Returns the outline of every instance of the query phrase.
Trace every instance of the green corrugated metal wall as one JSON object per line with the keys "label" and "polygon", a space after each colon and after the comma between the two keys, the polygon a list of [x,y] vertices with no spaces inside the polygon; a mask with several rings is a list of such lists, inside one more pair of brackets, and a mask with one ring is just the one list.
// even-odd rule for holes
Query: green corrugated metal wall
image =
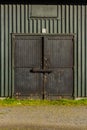
{"label": "green corrugated metal wall", "polygon": [[11,96],[13,91],[12,88],[12,70],[11,72],[12,66],[12,54],[11,50],[12,46],[11,37],[11,33],[42,33],[42,28],[46,28],[47,29],[47,33],[53,33],[51,34],[57,33],[59,34],[64,33],[66,34],[73,33],[75,34],[74,59],[74,65],[75,63],[74,70],[74,96],[77,97],[86,97],[87,95],[87,5],[58,5],[58,19],[54,18],[39,18],[31,19],[29,16],[29,5],[15,5],[17,4],[9,5],[1,4],[0,7],[0,56],[1,62],[0,67],[1,65],[1,71],[0,76],[1,74],[0,85],[0,96]]}

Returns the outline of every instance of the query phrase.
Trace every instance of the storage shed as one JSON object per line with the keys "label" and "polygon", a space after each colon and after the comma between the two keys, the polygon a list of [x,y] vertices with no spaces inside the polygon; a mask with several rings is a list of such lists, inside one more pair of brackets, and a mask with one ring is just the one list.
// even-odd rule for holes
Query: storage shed
{"label": "storage shed", "polygon": [[26,1],[20,1],[22,0],[9,1],[5,0],[0,2],[0,97],[12,97],[14,96],[21,97],[45,99],[56,99],[65,97],[70,98],[87,97],[87,3],[81,0],[77,2],[73,0],[69,1],[59,0],[53,0],[53,3],[51,0],[37,1],[32,0]]}

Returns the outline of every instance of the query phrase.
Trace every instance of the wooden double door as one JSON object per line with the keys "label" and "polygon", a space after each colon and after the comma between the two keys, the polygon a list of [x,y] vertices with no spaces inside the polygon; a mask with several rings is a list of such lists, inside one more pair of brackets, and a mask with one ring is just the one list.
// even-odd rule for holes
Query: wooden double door
{"label": "wooden double door", "polygon": [[13,60],[14,80],[14,96],[30,98],[37,99],[37,98],[42,99],[57,99],[60,97],[70,96],[71,98],[73,95],[73,64],[74,66],[73,59],[73,36],[71,35],[14,35],[13,46],[13,54],[14,62]]}

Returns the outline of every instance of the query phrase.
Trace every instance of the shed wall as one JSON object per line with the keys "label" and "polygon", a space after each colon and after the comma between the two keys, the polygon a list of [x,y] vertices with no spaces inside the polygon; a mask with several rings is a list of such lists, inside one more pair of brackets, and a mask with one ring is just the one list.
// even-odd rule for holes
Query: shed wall
{"label": "shed wall", "polygon": [[9,97],[7,96],[12,96],[13,91],[12,84],[12,43],[11,34],[14,33],[33,33],[38,34],[42,33],[42,28],[46,28],[48,34],[60,34],[62,33],[67,34],[72,33],[75,35],[74,52],[74,96],[77,97],[86,97],[87,95],[87,5],[58,5],[57,8],[58,6],[57,12],[58,10],[58,18],[30,18],[30,5],[16,4],[10,5],[1,4],[0,7],[0,64],[1,68],[0,73],[0,96],[5,97],[3,96]]}

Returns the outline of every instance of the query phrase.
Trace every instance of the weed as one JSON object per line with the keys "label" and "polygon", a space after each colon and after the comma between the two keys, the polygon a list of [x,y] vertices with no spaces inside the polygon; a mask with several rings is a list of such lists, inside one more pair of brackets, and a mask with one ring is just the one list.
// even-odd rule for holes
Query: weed
{"label": "weed", "polygon": [[32,105],[30,106],[37,105],[39,106],[40,105],[69,105],[67,106],[74,105],[87,105],[87,99],[75,100],[62,99],[58,100],[28,100],[26,99],[22,100],[11,98],[13,99],[8,98],[7,99],[1,100],[0,101],[0,106],[17,106],[24,105],[22,106],[28,105]]}

